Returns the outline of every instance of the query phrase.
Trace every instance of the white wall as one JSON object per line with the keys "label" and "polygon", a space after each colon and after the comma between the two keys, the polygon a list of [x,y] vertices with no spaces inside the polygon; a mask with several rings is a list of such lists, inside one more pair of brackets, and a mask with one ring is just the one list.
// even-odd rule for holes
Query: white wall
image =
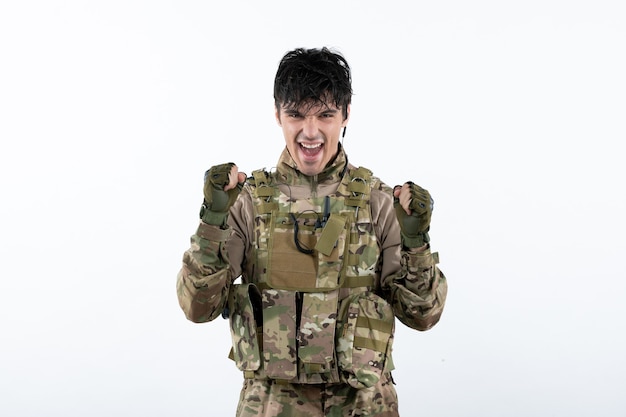
{"label": "white wall", "polygon": [[245,171],[274,165],[284,143],[273,118],[272,87],[274,72],[283,53],[295,47],[331,46],[344,53],[353,68],[355,97],[345,145],[352,162],[369,167],[390,186],[411,179],[430,190],[436,202],[431,235],[450,285],[449,303],[438,327],[421,334],[399,326],[395,343],[396,381],[403,416],[622,416],[626,415],[625,267],[623,262],[626,201],[622,147],[626,134],[626,30],[620,1],[456,1],[420,2],[341,1],[281,2],[142,1],[4,2],[0,4],[0,142],[0,414],[9,416],[234,415],[242,378],[228,359],[229,333],[224,320],[198,326],[186,321],[176,302],[175,277],[197,219],[204,169],[233,159]]}

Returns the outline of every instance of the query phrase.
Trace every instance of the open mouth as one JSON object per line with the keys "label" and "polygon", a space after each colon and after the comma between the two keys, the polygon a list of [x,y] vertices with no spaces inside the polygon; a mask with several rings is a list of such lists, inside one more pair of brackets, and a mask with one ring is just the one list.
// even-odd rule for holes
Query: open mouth
{"label": "open mouth", "polygon": [[310,157],[314,157],[318,155],[322,150],[324,145],[322,142],[316,143],[310,143],[300,142],[299,145],[301,151],[305,156]]}

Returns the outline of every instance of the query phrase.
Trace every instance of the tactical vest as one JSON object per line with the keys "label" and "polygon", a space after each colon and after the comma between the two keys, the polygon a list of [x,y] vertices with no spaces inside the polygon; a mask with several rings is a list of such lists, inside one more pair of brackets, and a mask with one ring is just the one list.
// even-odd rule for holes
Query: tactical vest
{"label": "tactical vest", "polygon": [[375,275],[380,253],[371,215],[370,196],[375,179],[366,168],[347,169],[336,192],[328,197],[313,197],[303,200],[293,200],[279,190],[275,176],[261,170],[255,172],[245,186],[252,197],[255,210],[254,249],[255,275],[246,279],[248,283],[233,285],[229,294],[228,308],[233,345],[231,357],[246,377],[307,384],[328,383],[348,383],[359,388],[372,386],[377,383],[383,371],[392,369],[391,352],[394,329],[394,316],[390,305],[374,293]]}

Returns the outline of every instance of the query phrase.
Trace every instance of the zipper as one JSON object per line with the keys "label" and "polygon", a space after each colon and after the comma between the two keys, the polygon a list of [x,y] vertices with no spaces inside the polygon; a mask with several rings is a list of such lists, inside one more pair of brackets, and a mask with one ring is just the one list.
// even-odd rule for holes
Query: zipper
{"label": "zipper", "polygon": [[318,175],[316,174],[312,176],[311,177],[311,182],[310,180],[311,186],[311,198],[316,198],[317,196],[317,181]]}

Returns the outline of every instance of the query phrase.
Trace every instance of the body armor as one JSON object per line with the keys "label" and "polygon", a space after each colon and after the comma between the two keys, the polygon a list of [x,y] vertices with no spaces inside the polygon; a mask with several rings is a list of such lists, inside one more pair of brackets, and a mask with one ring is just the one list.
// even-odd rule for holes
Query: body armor
{"label": "body armor", "polygon": [[331,383],[347,383],[358,388],[369,387],[377,383],[382,373],[392,369],[391,353],[394,328],[394,316],[390,305],[376,294],[376,274],[380,253],[372,219],[370,193],[377,179],[366,168],[352,168],[345,171],[336,192],[328,196],[294,200],[279,190],[277,176],[261,170],[255,171],[244,187],[252,198],[255,209],[254,251],[256,258],[254,276],[244,276],[241,284],[234,284],[229,292],[228,312],[233,343],[231,357],[245,377],[306,384]]}

